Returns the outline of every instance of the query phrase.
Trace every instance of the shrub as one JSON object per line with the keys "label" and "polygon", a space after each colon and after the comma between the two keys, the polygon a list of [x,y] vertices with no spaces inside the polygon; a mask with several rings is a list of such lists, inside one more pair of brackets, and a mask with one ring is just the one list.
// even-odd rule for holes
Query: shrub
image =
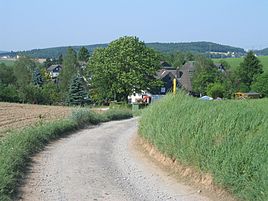
{"label": "shrub", "polygon": [[127,119],[133,117],[131,110],[125,109],[111,109],[104,113],[104,114],[106,117],[108,121],[116,120]]}

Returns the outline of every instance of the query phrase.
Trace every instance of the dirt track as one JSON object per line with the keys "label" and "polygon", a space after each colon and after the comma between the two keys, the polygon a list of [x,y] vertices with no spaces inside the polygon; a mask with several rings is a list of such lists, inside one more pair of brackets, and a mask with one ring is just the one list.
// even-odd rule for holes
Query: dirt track
{"label": "dirt track", "polygon": [[144,157],[140,152],[136,150],[131,142],[137,131],[137,119],[132,119],[118,122],[109,122],[93,128],[83,130],[67,138],[62,139],[50,145],[42,152],[34,158],[32,167],[29,171],[25,184],[20,188],[21,192],[19,200],[39,200],[58,201],[77,200],[82,201],[86,200],[95,201],[99,200],[120,201],[131,200],[135,201],[146,200],[162,201],[167,200],[207,201],[212,199],[207,198],[197,192],[198,190],[178,183],[175,179],[169,176],[167,172],[164,172],[152,162]]}

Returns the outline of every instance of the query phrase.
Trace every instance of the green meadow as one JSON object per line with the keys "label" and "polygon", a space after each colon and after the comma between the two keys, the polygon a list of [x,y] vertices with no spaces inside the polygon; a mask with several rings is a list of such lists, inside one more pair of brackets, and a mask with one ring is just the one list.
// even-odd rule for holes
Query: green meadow
{"label": "green meadow", "polygon": [[144,138],[156,146],[158,150],[168,156],[181,162],[182,164],[190,166],[197,170],[211,175],[215,184],[225,189],[237,197],[243,200],[253,201],[261,201],[268,200],[268,99],[250,100],[203,101],[180,93],[175,96],[169,95],[146,109],[142,114],[139,127],[139,134]]}
{"label": "green meadow", "polygon": [[[232,58],[218,59],[214,59],[212,60],[216,63],[221,61],[222,60],[223,60],[229,63],[232,68],[232,69],[236,69],[239,65],[242,61],[243,63],[243,57],[239,58]],[[268,56],[259,56],[258,58],[261,62],[263,66],[265,72],[266,71],[268,70]]]}
{"label": "green meadow", "polygon": [[15,61],[13,60],[0,59],[0,64],[3,63],[8,66],[12,66],[13,65]]}

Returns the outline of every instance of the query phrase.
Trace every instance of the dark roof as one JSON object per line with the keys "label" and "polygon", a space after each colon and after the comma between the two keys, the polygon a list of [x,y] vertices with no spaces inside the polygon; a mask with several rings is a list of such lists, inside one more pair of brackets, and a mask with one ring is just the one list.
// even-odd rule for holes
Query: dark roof
{"label": "dark roof", "polygon": [[175,76],[173,77],[177,77],[177,70],[174,68],[170,68],[172,69],[160,69],[157,73],[156,77],[157,79],[161,79],[168,75],[169,74]]}
{"label": "dark roof", "polygon": [[56,68],[58,67],[62,68],[62,66],[58,64],[54,64],[56,65],[52,65],[47,68],[47,71],[52,71]]}
{"label": "dark roof", "polygon": [[192,79],[191,81],[193,74],[193,73],[195,70],[195,68],[194,61],[190,61],[186,62],[180,69],[180,72],[182,72],[182,75],[178,80],[183,88],[188,91],[192,91]]}
{"label": "dark roof", "polygon": [[249,93],[245,93],[243,94],[250,95],[260,95],[260,93],[254,92],[247,92]]}
{"label": "dark roof", "polygon": [[161,68],[173,68],[170,64],[165,61],[161,61],[160,64]]}

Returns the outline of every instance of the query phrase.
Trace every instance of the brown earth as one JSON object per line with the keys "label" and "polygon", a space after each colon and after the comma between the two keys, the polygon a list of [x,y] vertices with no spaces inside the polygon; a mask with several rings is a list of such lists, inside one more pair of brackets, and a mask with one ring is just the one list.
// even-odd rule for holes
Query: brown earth
{"label": "brown earth", "polygon": [[9,131],[16,129],[21,129],[28,126],[37,124],[41,122],[44,122],[51,121],[63,118],[69,116],[71,113],[72,109],[71,107],[57,106],[50,106],[40,105],[26,104],[10,103],[0,102],[0,137],[1,137],[9,133]]}

